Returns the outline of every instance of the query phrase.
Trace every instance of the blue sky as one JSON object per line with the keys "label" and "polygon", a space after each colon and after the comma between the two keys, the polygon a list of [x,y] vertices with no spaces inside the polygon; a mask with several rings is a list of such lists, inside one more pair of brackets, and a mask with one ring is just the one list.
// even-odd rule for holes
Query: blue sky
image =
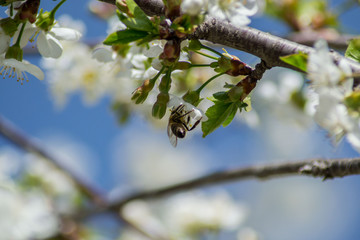
{"label": "blue sky", "polygon": [[[340,143],[336,149],[332,147],[332,143],[321,129],[313,127],[311,133],[289,126],[282,126],[286,129],[282,132],[274,119],[260,129],[254,130],[237,121],[226,128],[220,128],[203,140],[199,131],[195,133],[188,139],[180,142],[175,151],[167,140],[166,129],[156,129],[141,116],[132,116],[129,123],[123,126],[118,125],[110,107],[110,99],[104,98],[92,107],[85,106],[78,94],[72,96],[63,110],[56,109],[45,80],[41,81],[30,77],[30,82],[23,85],[9,79],[0,79],[0,114],[20,128],[26,134],[46,143],[56,143],[50,139],[61,139],[71,144],[72,142],[82,145],[90,158],[83,161],[85,171],[90,166],[94,175],[88,177],[92,183],[103,192],[107,192],[119,186],[129,187],[130,182],[127,161],[136,155],[127,148],[131,138],[158,142],[158,151],[170,151],[178,156],[183,156],[185,152],[191,152],[204,166],[204,172],[263,162],[321,157],[353,157],[359,155],[345,142]],[[359,189],[359,177],[346,177],[348,178],[322,183],[319,179],[291,178],[287,181],[275,180],[264,182],[251,181],[239,184],[230,184],[220,187],[232,190],[234,194],[250,205],[251,211],[248,224],[271,238],[264,239],[286,239],[294,233],[300,234],[291,239],[344,239],[344,235],[353,240],[360,234],[357,225],[360,219],[358,204],[360,196],[354,189]],[[86,40],[100,39],[105,36],[106,24],[89,13],[85,1],[68,0],[60,9],[58,14],[69,14],[75,19],[82,19],[87,25]],[[253,21],[252,26],[278,34],[284,34],[288,29],[276,20],[258,18]],[[352,32],[359,33],[358,25],[359,7],[340,17]],[[280,152],[276,147],[267,133],[275,133],[283,136],[282,144],[287,144],[289,151]],[[24,56],[30,62],[39,65],[39,55]],[[50,9],[57,3],[52,1],[42,1],[42,8]],[[6,139],[0,138],[0,147],[11,146]],[[299,199],[299,212],[290,203]],[[289,201],[285,201],[286,192],[294,192]],[[313,202],[310,196],[302,196],[301,191],[307,194],[314,193]],[[139,144],[138,151],[142,151],[146,148]],[[301,215],[291,218],[290,213]],[[244,54],[239,57],[243,59],[249,55]],[[307,214],[299,214],[308,211],[312,211]],[[299,226],[303,222],[310,222]],[[289,224],[288,228],[283,224]]]}

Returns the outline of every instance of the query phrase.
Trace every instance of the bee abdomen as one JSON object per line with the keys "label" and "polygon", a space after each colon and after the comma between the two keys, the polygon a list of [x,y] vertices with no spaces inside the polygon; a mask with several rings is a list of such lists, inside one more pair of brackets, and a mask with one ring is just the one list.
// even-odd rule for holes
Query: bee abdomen
{"label": "bee abdomen", "polygon": [[177,136],[179,138],[184,138],[186,134],[186,130],[181,126],[175,125],[172,126],[172,131],[176,137]]}

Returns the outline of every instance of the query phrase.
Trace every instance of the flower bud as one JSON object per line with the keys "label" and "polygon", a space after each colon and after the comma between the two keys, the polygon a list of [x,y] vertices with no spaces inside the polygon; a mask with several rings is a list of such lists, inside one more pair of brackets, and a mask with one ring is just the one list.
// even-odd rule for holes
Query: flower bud
{"label": "flower bud", "polygon": [[231,100],[234,101],[243,101],[250,93],[255,87],[256,85],[256,81],[255,81],[249,76],[248,76],[242,80],[235,86],[231,88],[228,92],[228,94]]}
{"label": "flower bud", "polygon": [[153,88],[154,87],[155,81],[145,80],[143,84],[134,91],[132,96],[131,100],[135,101],[136,104],[140,104],[144,102],[146,99],[149,93]]}
{"label": "flower bud", "polygon": [[168,75],[164,75],[161,80],[160,85],[159,83],[159,88],[160,92],[164,93],[168,93],[171,87],[171,77]]}
{"label": "flower bud", "polygon": [[359,114],[360,112],[360,91],[355,91],[348,95],[349,96],[345,97],[344,102],[347,107],[351,112]]}
{"label": "flower bud", "polygon": [[230,68],[226,73],[231,76],[248,75],[252,72],[252,68],[247,65],[248,64],[243,63],[240,59],[235,56],[232,56],[232,58],[230,61]]}
{"label": "flower bud", "polygon": [[14,35],[15,31],[16,32],[19,25],[19,21],[17,21],[9,17],[0,20],[0,26],[6,35],[10,36],[10,37]]}
{"label": "flower bud", "polygon": [[197,91],[188,91],[182,98],[187,102],[195,106],[196,107],[200,102],[201,101],[199,92]]}
{"label": "flower bud", "polygon": [[49,12],[43,12],[43,11],[41,8],[39,15],[38,13],[38,18],[35,24],[36,24],[36,26],[45,31],[49,31],[55,23],[54,15]]}
{"label": "flower bud", "polygon": [[184,70],[189,69],[191,67],[191,63],[190,62],[180,61],[182,62],[177,62],[175,66],[175,69]]}
{"label": "flower bud", "polygon": [[169,19],[165,19],[161,21],[159,25],[159,33],[160,39],[167,39],[171,35],[173,31],[170,27],[172,23],[171,22]]}
{"label": "flower bud", "polygon": [[157,97],[157,100],[153,106],[152,111],[152,115],[157,118],[161,119],[165,114],[167,109],[167,104],[169,101],[169,94],[167,93],[159,93]]}
{"label": "flower bud", "polygon": [[180,42],[177,40],[170,40],[165,44],[163,52],[160,56],[160,59],[167,60],[170,62],[174,62],[179,58],[181,49]]}
{"label": "flower bud", "polygon": [[30,23],[34,23],[36,21],[36,17],[40,3],[40,0],[26,0],[18,9],[18,15],[20,20],[24,20],[27,19]]}
{"label": "flower bud", "polygon": [[128,17],[134,17],[132,13],[130,12],[126,2],[126,0],[116,0],[116,7],[122,12],[126,14],[127,14]]}
{"label": "flower bud", "polygon": [[199,40],[195,39],[191,39],[189,42],[189,46],[188,47],[189,49],[194,51],[199,50],[202,48],[202,45]]}

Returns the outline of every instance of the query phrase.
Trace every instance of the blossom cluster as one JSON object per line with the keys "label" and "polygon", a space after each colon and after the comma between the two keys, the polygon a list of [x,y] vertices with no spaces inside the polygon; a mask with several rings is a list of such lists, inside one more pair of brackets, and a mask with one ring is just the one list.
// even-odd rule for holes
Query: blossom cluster
{"label": "blossom cluster", "polygon": [[55,20],[54,16],[57,9],[64,1],[62,1],[50,12],[37,11],[41,1],[12,1],[6,13],[8,17],[0,20],[0,74],[4,77],[15,78],[22,83],[29,80],[28,73],[34,76],[40,80],[44,80],[44,73],[40,68],[23,59],[23,49],[28,43],[36,41],[36,45],[39,52],[44,58],[59,58],[62,54],[63,48],[61,42],[62,40],[73,41],[79,40],[81,36],[80,32],[71,28],[61,27]]}
{"label": "blossom cluster", "polygon": [[[334,63],[329,51],[326,41],[320,40],[315,45],[315,51],[309,55],[308,66],[308,77],[311,81],[312,89],[314,93],[314,98],[316,102],[314,118],[319,125],[328,131],[330,136],[335,138],[335,143],[339,141],[345,136],[352,146],[358,151],[360,151],[360,122],[358,109],[356,106],[356,101],[352,101],[358,90],[353,88],[354,82],[351,69],[346,60],[341,60],[338,65]],[[355,102],[355,105],[350,103]]]}

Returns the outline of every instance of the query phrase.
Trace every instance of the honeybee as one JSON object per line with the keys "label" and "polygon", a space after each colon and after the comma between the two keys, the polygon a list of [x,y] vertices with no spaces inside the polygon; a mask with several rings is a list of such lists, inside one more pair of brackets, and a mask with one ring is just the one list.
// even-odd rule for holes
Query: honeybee
{"label": "honeybee", "polygon": [[190,114],[195,110],[193,109],[189,111],[185,111],[185,105],[181,104],[177,107],[173,107],[169,120],[167,128],[167,133],[171,144],[175,147],[177,146],[177,138],[184,138],[186,134],[187,131],[190,131],[194,129],[200,122],[202,118],[198,119],[193,125],[189,124],[191,119]]}

